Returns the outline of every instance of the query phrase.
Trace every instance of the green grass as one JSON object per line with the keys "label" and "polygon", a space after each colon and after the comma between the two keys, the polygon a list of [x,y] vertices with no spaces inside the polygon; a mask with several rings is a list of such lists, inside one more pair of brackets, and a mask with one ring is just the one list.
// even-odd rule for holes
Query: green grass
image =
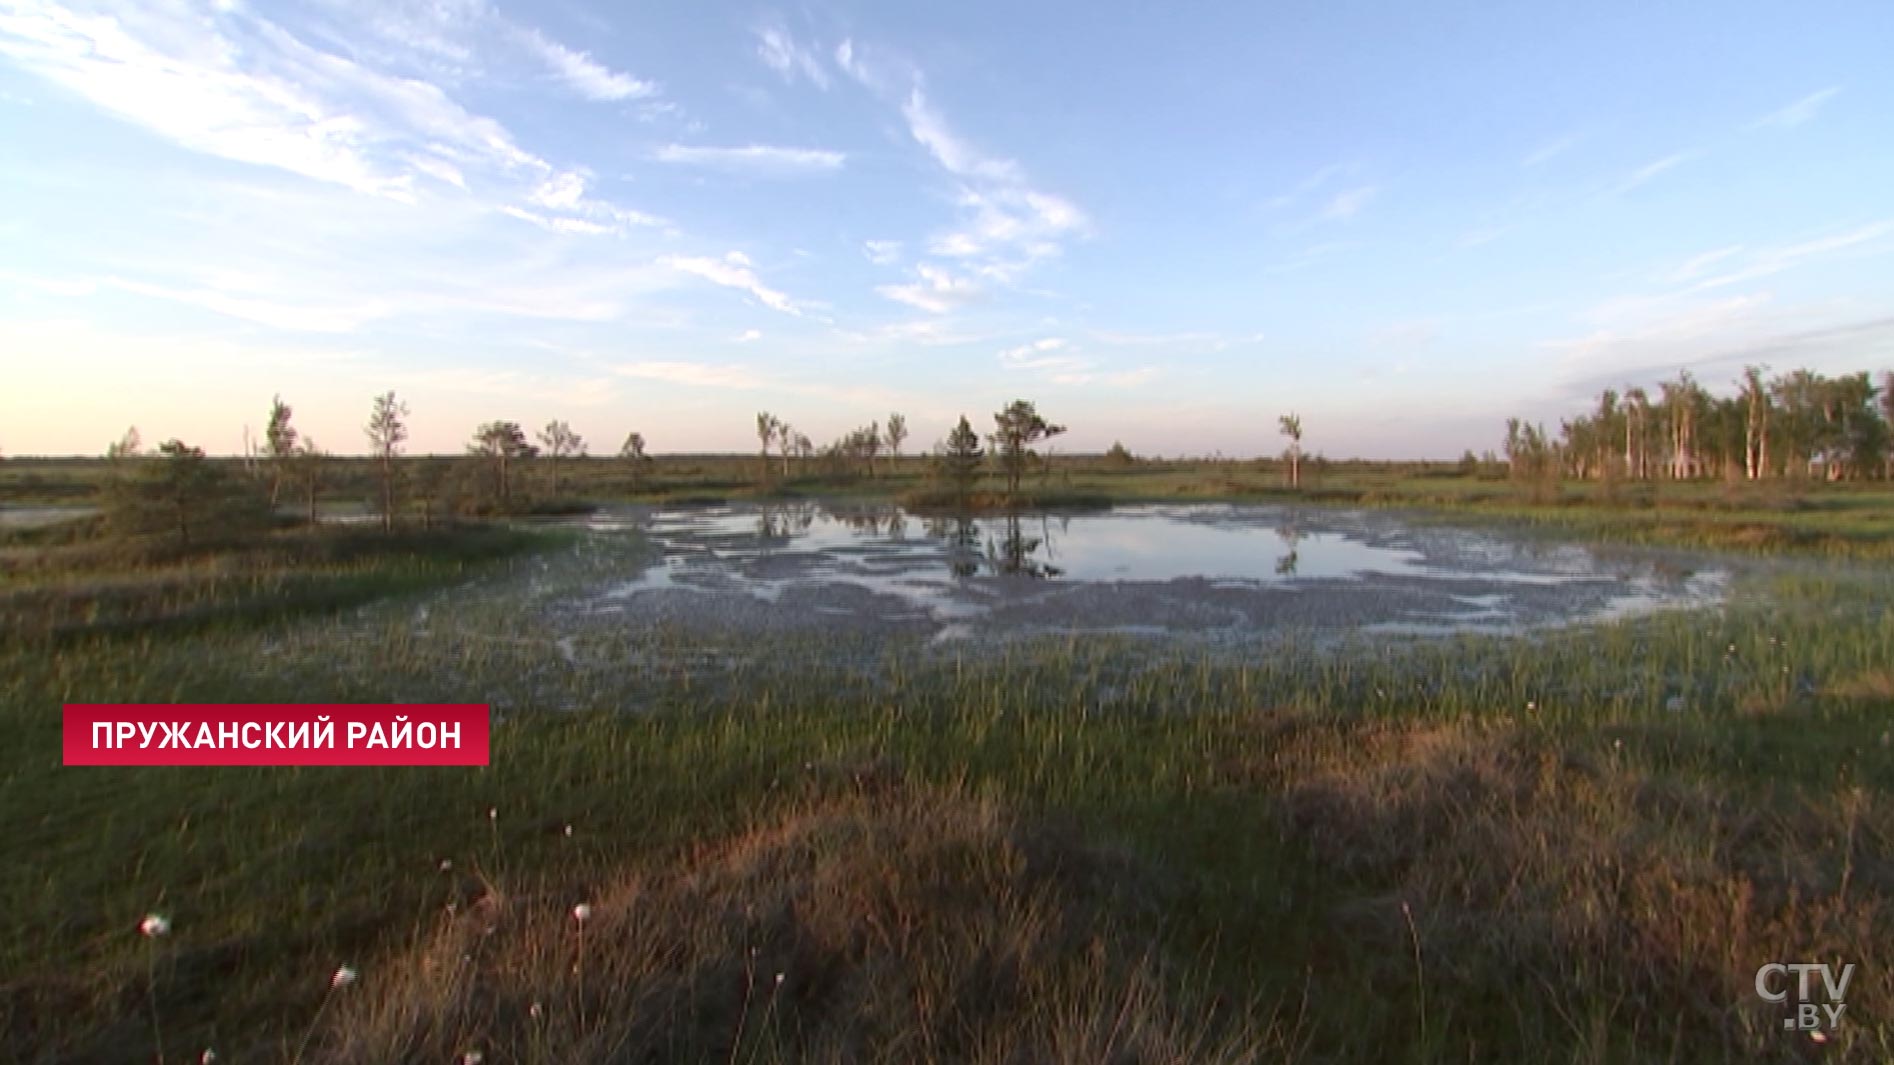
{"label": "green grass", "polygon": [[0,560],[0,636],[33,643],[80,640],[114,634],[148,638],[181,630],[262,625],[310,613],[341,610],[386,597],[451,584],[489,564],[562,539],[559,534],[486,526],[464,526],[445,529],[384,532],[373,528],[291,529],[239,540],[181,544],[170,538],[131,540],[82,537]]}
{"label": "green grass", "polygon": [[[994,1038],[1068,1031],[1121,995],[1154,1025],[1210,1025],[1269,1060],[1724,1060],[1789,1052],[1748,984],[1762,962],[1818,957],[1859,963],[1843,1037],[1850,1053],[1872,1059],[1894,1053],[1894,869],[1890,810],[1894,581],[1878,567],[1786,563],[1753,580],[1728,609],[1542,636],[1222,654],[1112,639],[1043,640],[990,657],[931,658],[908,646],[840,648],[833,639],[705,651],[698,633],[588,631],[571,668],[505,588],[538,572],[531,556],[488,563],[498,595],[438,591],[348,613],[0,651],[0,800],[16,860],[0,878],[0,1034],[27,1060],[118,1061],[149,1052],[148,947],[135,926],[151,910],[175,922],[157,955],[159,1014],[173,1056],[215,1045],[225,1060],[290,1060],[340,963],[361,968],[360,1003],[327,1010],[316,1051],[375,1061],[393,1045],[449,1048],[472,1039],[526,1060],[590,1060],[567,983],[534,974],[571,900],[596,897],[628,921],[644,884],[723,882],[741,905],[803,899],[800,877],[758,879],[714,855],[763,853],[769,862],[832,860],[757,842],[881,815],[833,796],[885,792],[915,804],[990,804],[1002,823],[1075,840],[1054,855],[1116,855],[1130,890],[1057,895],[1045,906],[1098,908],[1110,934],[1046,949],[1046,971],[1081,973],[1086,950],[1157,961],[1161,994],[1060,976],[1024,1015],[973,1014]],[[63,769],[56,706],[65,701],[389,701],[494,701],[493,764],[484,770]],[[898,1037],[836,1029],[841,1003],[868,1003],[926,1036],[919,995],[980,984],[984,954],[956,955],[915,976],[917,940],[896,938],[885,954],[846,943],[784,954],[841,981],[739,1039],[747,1060],[823,1059],[824,1039]],[[484,996],[554,995],[564,1043],[536,1044],[517,1015],[466,1014],[462,997],[421,977],[433,959],[485,897],[510,915],[474,989]],[[904,914],[1019,847],[1012,828],[967,837],[978,860],[896,851],[894,866],[948,864],[904,902],[855,901],[837,913]],[[635,991],[743,972],[742,943],[703,933],[655,942],[692,960],[624,968]],[[719,1036],[651,1022],[682,1059],[726,1061],[733,997],[704,999]],[[1015,911],[912,915],[963,936],[1025,935]],[[370,1004],[391,1000],[440,1022],[425,1039]],[[837,990],[882,971],[904,994],[857,1000]],[[809,927],[760,921],[757,936],[806,936]],[[1151,1061],[1197,1057],[1158,1040]],[[874,656],[873,668],[833,665],[847,653]]]}
{"label": "green grass", "polygon": [[[1880,486],[1625,486],[1614,500],[1585,485],[1537,502],[1514,485],[1406,468],[1353,468],[1290,492],[1253,464],[1140,465],[1123,471],[1070,462],[1030,489],[1049,498],[1131,501],[1236,499],[1412,509],[1420,520],[1497,522],[1551,537],[1731,548],[1779,557],[1744,578],[1727,608],[1548,634],[1318,647],[1274,639],[1245,652],[1111,638],[1049,639],[957,658],[898,641],[831,635],[745,646],[699,631],[582,629],[569,662],[520,584],[584,580],[598,552],[642,552],[639,540],[481,526],[386,536],[370,529],[290,530],[227,545],[97,541],[82,524],[9,536],[0,563],[0,798],[13,860],[0,873],[0,1041],[26,1061],[123,1061],[153,1050],[152,990],[169,1058],[288,1061],[311,1031],[313,1058],[446,1060],[477,1043],[496,1061],[613,1061],[612,1045],[654,1046],[653,1060],[852,1060],[847,1046],[924,1060],[1006,1060],[1008,1047],[1055,1060],[1467,1060],[1713,1061],[1798,1055],[1748,983],[1766,960],[1855,961],[1843,1051],[1869,1060],[1894,1055],[1894,818],[1881,797],[1894,782],[1894,575],[1886,571],[1894,498]],[[64,769],[58,757],[60,702],[377,702],[490,701],[496,710],[492,766],[477,770]],[[565,976],[566,908],[596,899],[610,992]],[[644,498],[753,490],[709,460],[671,468]],[[777,484],[769,494],[837,489],[879,499],[922,486],[912,468],[870,482]],[[796,973],[783,999],[754,995],[757,971]],[[147,911],[169,915],[175,931],[155,945],[136,934]],[[327,976],[346,962],[364,979],[324,1005]],[[608,497],[610,476],[580,469],[574,483]],[[907,930],[866,938],[837,930],[865,924]],[[469,976],[439,978],[464,953]]]}

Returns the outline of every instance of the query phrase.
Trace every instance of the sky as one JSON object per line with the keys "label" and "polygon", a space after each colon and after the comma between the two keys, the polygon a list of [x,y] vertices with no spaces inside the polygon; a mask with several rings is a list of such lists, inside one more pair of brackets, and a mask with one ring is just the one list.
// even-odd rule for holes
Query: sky
{"label": "sky", "polygon": [[1833,372],[1894,369],[1894,6],[1882,0],[1835,3],[1360,3],[770,3],[442,0],[0,1],[0,454],[99,454],[126,429],[235,454],[280,393],[305,433],[333,453],[359,453],[372,397],[393,389],[411,408],[412,451],[458,452],[481,421],[566,422],[607,455],[636,429],[656,452],[753,450],[756,412],[772,411],[820,444],[900,410],[919,449],[1021,397],[1070,430],[1060,450],[1244,456],[1278,452],[1277,415],[1300,413],[1308,449],[1334,457],[1447,457],[1495,447],[1510,414],[1555,424],[1603,387],[1691,373],[1720,389],[1748,362]]}

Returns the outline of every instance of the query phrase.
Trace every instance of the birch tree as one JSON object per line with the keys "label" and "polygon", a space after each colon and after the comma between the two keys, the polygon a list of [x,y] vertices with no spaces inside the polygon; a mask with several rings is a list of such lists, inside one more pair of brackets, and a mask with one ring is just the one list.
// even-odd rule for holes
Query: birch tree
{"label": "birch tree", "polygon": [[1299,478],[1302,453],[1301,443],[1303,435],[1303,427],[1298,414],[1292,412],[1279,417],[1280,433],[1291,441],[1288,450],[1291,487],[1299,487]]}
{"label": "birch tree", "polygon": [[406,404],[398,401],[394,392],[390,391],[375,398],[365,432],[369,440],[371,455],[376,459],[380,488],[380,508],[384,531],[392,531],[395,519],[396,461],[408,436],[406,421],[409,411]]}

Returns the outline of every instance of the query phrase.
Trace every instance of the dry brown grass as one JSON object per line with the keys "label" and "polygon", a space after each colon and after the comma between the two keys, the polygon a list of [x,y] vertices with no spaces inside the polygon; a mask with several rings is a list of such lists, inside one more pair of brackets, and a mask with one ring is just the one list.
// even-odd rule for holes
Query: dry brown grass
{"label": "dry brown grass", "polygon": [[1829,692],[1837,698],[1894,705],[1894,669],[1881,669],[1867,671],[1829,687]]}
{"label": "dry brown grass", "polygon": [[[1149,877],[1126,859],[1085,848],[1067,836],[1027,827],[996,804],[956,792],[907,789],[877,770],[867,786],[846,785],[798,801],[744,833],[658,866],[613,872],[591,887],[511,894],[496,887],[442,917],[426,941],[362,979],[317,1038],[319,1060],[338,1062],[449,1062],[475,1051],[487,1062],[1241,1062],[1288,1057],[1283,1040],[1191,997],[1187,979],[1106,914],[1151,906]],[[572,909],[582,901],[593,907],[582,925]]]}
{"label": "dry brown grass", "polygon": [[[1291,718],[1278,726],[1274,757],[1261,773],[1283,789],[1285,826],[1322,861],[1362,889],[1337,909],[1335,933],[1347,942],[1387,944],[1386,958],[1368,976],[1392,997],[1424,980],[1437,1001],[1505,1003],[1510,996],[1548,1001],[1577,1060],[1622,1060],[1626,1044],[1671,1043],[1669,1057],[1684,1060],[1783,1060],[1782,1008],[1766,1008],[1753,991],[1753,973],[1766,960],[1857,962],[1847,1008],[1853,1019],[1885,1017],[1894,1005],[1894,917],[1885,901],[1894,893],[1894,816],[1859,789],[1839,789],[1828,797],[1733,795],[1709,783],[1685,784],[1641,772],[1624,746],[1594,754],[1562,753],[1546,738],[1519,724],[1438,726]],[[1845,1058],[1867,1060],[1886,1050],[1851,1041],[1863,1028],[1844,1023],[1838,1047]],[[1477,1051],[1479,1031],[1442,1036],[1449,1057]],[[1410,908],[1423,961],[1397,949],[1409,941],[1404,906]],[[1522,1031],[1540,1022],[1520,1016]]]}

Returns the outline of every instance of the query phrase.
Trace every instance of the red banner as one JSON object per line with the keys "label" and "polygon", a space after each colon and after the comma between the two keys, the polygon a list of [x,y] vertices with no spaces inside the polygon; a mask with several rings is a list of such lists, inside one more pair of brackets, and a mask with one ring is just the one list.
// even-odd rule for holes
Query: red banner
{"label": "red banner", "polygon": [[489,762],[489,706],[481,704],[65,704],[63,738],[65,766],[281,766],[285,765],[482,766]]}

